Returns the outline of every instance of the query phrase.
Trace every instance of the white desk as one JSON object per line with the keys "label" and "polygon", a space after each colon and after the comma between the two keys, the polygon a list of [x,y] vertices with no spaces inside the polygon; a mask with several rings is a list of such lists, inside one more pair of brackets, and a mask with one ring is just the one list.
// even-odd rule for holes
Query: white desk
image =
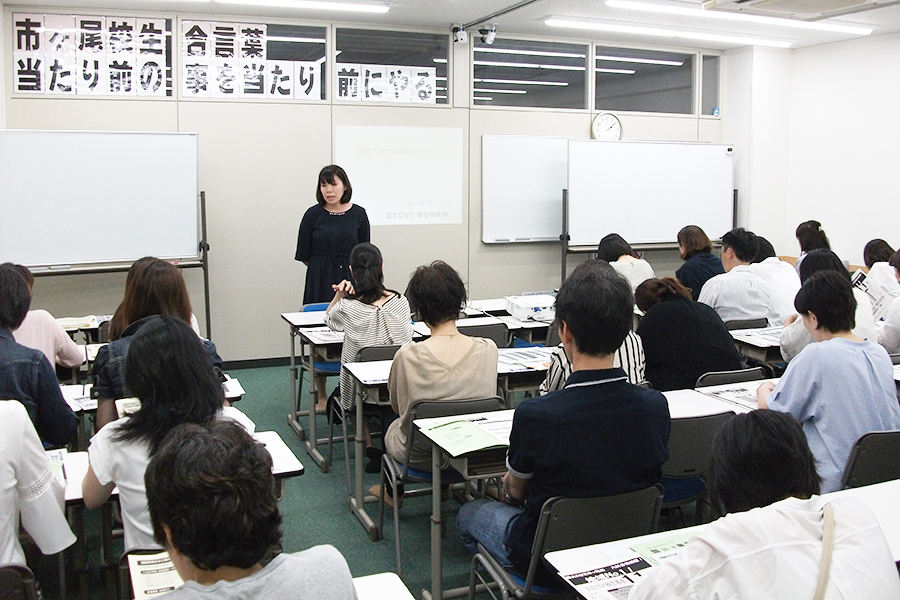
{"label": "white desk", "polygon": [[[503,321],[496,317],[490,316],[474,316],[463,319],[458,319],[456,322],[457,328],[462,329],[466,327],[485,325],[501,324]],[[414,332],[420,336],[428,338],[431,334],[431,330],[424,322],[416,321],[413,325]]]}
{"label": "white desk", "polygon": [[399,577],[394,572],[388,572],[353,578],[353,582],[357,594],[358,600],[413,600],[413,596]]}
{"label": "white desk", "polygon": [[783,362],[780,352],[780,339],[783,326],[775,326],[765,328],[738,330],[730,331],[740,355],[764,362]]}
{"label": "white desk", "polygon": [[[581,573],[615,561],[623,557],[633,554],[632,547],[641,544],[670,538],[681,533],[692,533],[696,535],[704,530],[709,524],[702,524],[684,529],[660,532],[638,537],[554,552],[545,555],[546,560],[561,574]],[[867,504],[876,517],[888,543],[895,562],[900,562],[900,514],[896,509],[896,501],[900,493],[900,480],[840,491],[824,495],[824,497],[854,497]]]}

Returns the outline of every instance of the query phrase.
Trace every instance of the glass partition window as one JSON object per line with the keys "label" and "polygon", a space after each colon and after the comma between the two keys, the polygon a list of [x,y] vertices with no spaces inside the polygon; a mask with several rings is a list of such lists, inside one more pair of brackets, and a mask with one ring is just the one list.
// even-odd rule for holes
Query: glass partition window
{"label": "glass partition window", "polygon": [[719,82],[719,56],[704,55],[702,58],[702,91],[701,114],[719,116],[719,102],[718,98]]}
{"label": "glass partition window", "polygon": [[334,99],[341,101],[382,102],[416,104],[448,104],[447,86],[449,34],[437,34],[338,28],[336,32],[336,77]]}
{"label": "glass partition window", "polygon": [[475,106],[505,106],[586,109],[586,69],[588,45],[513,40],[497,38],[491,46],[476,39],[474,49],[474,61],[473,101]]}
{"label": "glass partition window", "polygon": [[691,54],[595,46],[595,79],[596,85],[595,110],[608,110],[687,114],[694,114],[693,101],[693,68],[695,55]]}

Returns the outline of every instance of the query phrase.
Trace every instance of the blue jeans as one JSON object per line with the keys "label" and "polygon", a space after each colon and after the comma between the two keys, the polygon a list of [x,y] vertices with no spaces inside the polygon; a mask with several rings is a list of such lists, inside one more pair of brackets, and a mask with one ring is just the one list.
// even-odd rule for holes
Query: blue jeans
{"label": "blue jeans", "polygon": [[512,568],[512,564],[509,558],[506,543],[513,522],[524,512],[524,508],[516,508],[500,502],[486,499],[481,499],[466,503],[460,509],[457,516],[457,523],[458,529],[467,549],[474,555],[477,551],[478,542],[506,569]]}

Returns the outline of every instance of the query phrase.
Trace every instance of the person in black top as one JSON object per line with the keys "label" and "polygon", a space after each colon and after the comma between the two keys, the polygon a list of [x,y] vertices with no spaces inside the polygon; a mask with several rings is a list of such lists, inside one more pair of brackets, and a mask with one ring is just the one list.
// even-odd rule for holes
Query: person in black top
{"label": "person in black top", "polygon": [[714,276],[725,272],[720,258],[712,254],[712,247],[709,238],[699,226],[690,225],[683,228],[678,232],[677,237],[680,255],[685,262],[675,273],[678,282],[689,290],[692,300],[698,300],[701,290],[706,281]]}
{"label": "person in black top", "polygon": [[741,369],[742,365],[732,337],[716,311],[707,305],[692,301],[688,290],[672,278],[646,280],[635,291],[636,304],[645,314],[636,330],[643,343],[646,361],[645,376],[654,388],[661,391],[693,388],[698,378],[705,373],[713,371]]}
{"label": "person in black top", "polygon": [[352,187],[345,171],[337,165],[328,165],[320,171],[316,193],[317,205],[310,207],[304,215],[300,225],[295,260],[303,262],[307,267],[303,304],[330,302],[334,296],[333,286],[344,280],[350,280],[349,261],[351,251],[357,244],[370,241],[370,227],[366,212],[361,206],[351,203]]}
{"label": "person in black top", "polygon": [[[603,261],[588,261],[578,266],[560,289],[555,305],[560,337],[574,368],[563,389],[519,403],[514,415],[503,488],[504,502],[477,499],[462,506],[456,522],[467,548],[474,553],[479,542],[506,568],[523,577],[528,567],[540,512],[545,501],[553,496],[596,497],[641,490],[660,481],[662,464],[668,459],[667,445],[671,423],[667,402],[660,392],[629,384],[622,368],[613,368],[614,354],[632,327],[633,297],[629,283]],[[535,580],[544,585],[555,582],[552,576],[542,568]]]}

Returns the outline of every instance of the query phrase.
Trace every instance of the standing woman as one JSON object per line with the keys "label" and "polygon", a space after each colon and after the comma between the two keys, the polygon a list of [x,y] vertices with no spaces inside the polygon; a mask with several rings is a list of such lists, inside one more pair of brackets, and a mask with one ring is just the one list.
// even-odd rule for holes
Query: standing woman
{"label": "standing woman", "polygon": [[677,235],[677,239],[680,255],[686,262],[676,271],[675,275],[679,283],[689,289],[693,300],[698,300],[702,287],[706,281],[716,275],[724,273],[724,269],[720,258],[712,254],[712,247],[709,238],[699,226],[690,225],[681,229]]}
{"label": "standing woman", "polygon": [[350,253],[357,244],[370,241],[370,231],[368,218],[364,208],[351,203],[352,187],[344,170],[336,165],[328,165],[319,172],[316,194],[318,205],[308,208],[300,224],[295,260],[302,261],[307,267],[303,304],[328,302],[335,296],[332,286],[350,278],[349,269]]}

